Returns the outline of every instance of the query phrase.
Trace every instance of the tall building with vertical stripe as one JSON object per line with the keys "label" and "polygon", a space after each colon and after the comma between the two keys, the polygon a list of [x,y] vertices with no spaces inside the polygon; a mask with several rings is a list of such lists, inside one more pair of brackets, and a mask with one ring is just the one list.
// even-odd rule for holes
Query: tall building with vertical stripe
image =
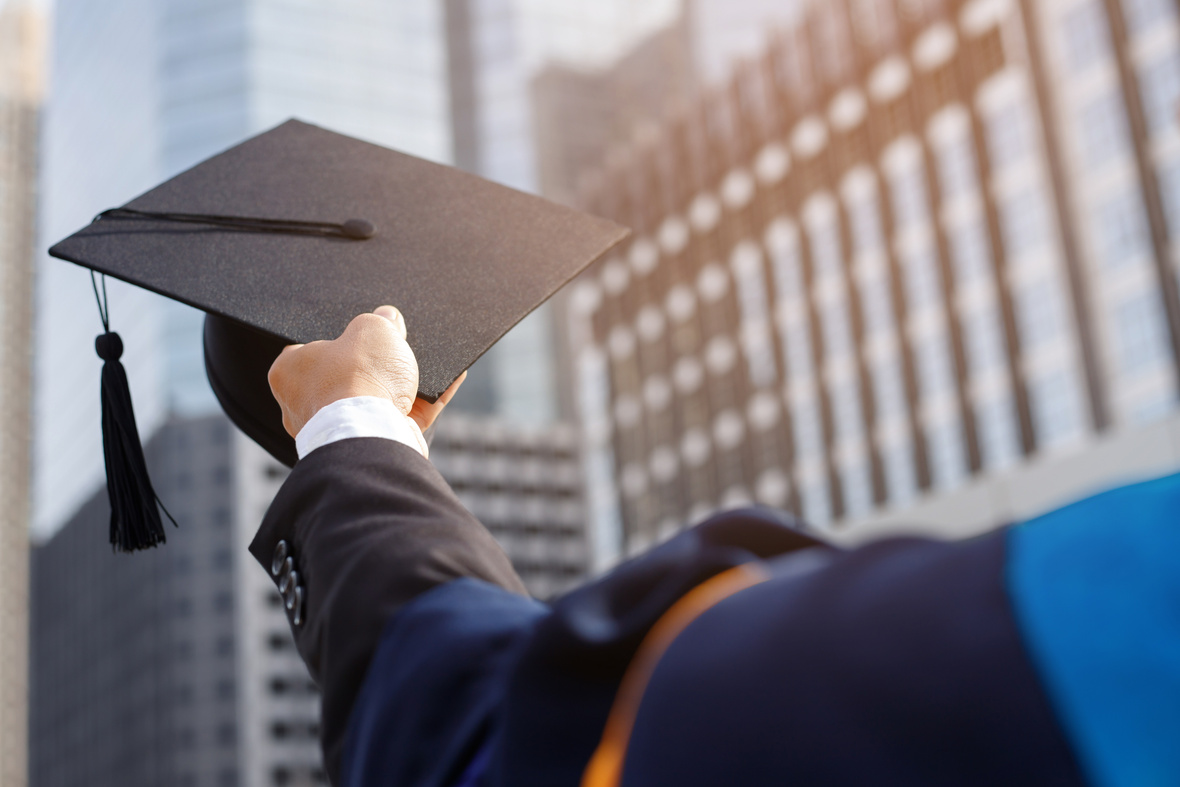
{"label": "tall building with vertical stripe", "polygon": [[44,18],[39,10],[22,1],[0,5],[0,322],[5,340],[0,346],[0,500],[5,501],[0,518],[0,787],[21,787],[27,783],[27,743],[29,550],[28,535],[30,491],[31,342],[35,211],[35,188],[42,95],[44,44]]}
{"label": "tall building with vertical stripe", "polygon": [[1174,0],[843,0],[810,4],[792,25],[770,38],[766,52],[587,178],[580,204],[635,228],[634,241],[581,278],[567,315],[588,452],[621,502],[621,549],[634,551],[717,509],[758,502],[794,511],[817,526],[854,536],[905,520],[955,533],[975,532],[1141,471],[1180,466],[1177,372],[1180,367],[1180,305],[1175,274],[1180,258],[1180,12]]}

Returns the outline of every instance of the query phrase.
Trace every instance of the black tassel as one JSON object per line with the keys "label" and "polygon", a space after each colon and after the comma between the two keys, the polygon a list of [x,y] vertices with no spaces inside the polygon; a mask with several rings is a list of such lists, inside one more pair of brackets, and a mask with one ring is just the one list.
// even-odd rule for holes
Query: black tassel
{"label": "black tassel", "polygon": [[[96,351],[104,363],[101,375],[102,428],[108,493],[111,508],[110,541],[115,551],[131,552],[156,546],[166,541],[160,509],[176,527],[176,521],[159,500],[152,486],[136,424],[126,373],[120,361],[123,350],[122,338],[110,331],[104,299],[98,303],[106,332],[96,338]],[[102,293],[105,297],[105,279]]]}

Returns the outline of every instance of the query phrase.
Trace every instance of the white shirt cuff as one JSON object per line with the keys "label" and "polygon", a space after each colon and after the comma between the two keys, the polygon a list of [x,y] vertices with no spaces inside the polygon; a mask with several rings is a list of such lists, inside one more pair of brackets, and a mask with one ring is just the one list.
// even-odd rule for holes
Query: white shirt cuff
{"label": "white shirt cuff", "polygon": [[373,437],[393,440],[413,448],[424,457],[428,457],[428,446],[416,422],[396,408],[392,401],[378,397],[361,396],[339,400],[322,408],[305,424],[296,437],[296,446],[299,460],[318,448],[340,440],[362,437]]}

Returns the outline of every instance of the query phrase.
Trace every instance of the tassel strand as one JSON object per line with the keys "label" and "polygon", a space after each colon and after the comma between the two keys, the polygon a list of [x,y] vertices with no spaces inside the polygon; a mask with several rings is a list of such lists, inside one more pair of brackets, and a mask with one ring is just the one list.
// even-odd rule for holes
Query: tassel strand
{"label": "tassel strand", "polygon": [[101,296],[92,271],[91,275],[104,331],[95,341],[97,354],[104,362],[101,375],[102,430],[108,493],[111,508],[110,541],[115,552],[131,552],[156,546],[166,541],[160,510],[177,527],[176,521],[159,500],[151,482],[136,424],[126,371],[120,361],[124,346],[118,334],[110,331],[109,313],[104,276]]}

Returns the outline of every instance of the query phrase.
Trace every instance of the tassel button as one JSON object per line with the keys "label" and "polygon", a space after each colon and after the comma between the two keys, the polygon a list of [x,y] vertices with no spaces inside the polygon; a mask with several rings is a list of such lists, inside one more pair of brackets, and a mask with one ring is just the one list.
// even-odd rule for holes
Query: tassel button
{"label": "tassel button", "polygon": [[97,353],[100,358],[105,361],[118,361],[123,353],[123,344],[119,334],[112,332],[107,332],[96,337],[95,344]]}

